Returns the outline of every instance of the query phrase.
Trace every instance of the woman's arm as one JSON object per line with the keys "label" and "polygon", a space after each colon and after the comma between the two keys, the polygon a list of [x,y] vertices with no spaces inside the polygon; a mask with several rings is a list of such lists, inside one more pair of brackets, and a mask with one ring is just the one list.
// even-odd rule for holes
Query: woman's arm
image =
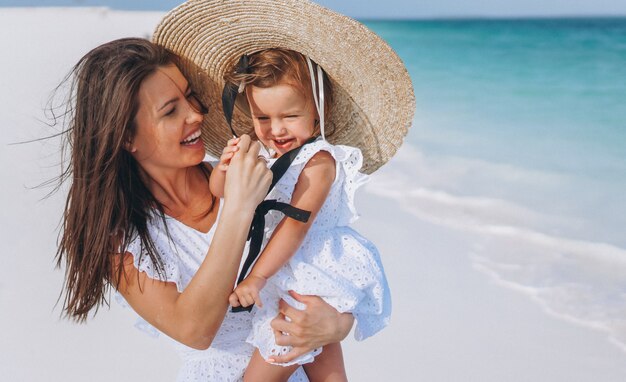
{"label": "woman's arm", "polygon": [[239,151],[233,156],[225,182],[225,199],[214,237],[205,259],[189,284],[182,293],[178,292],[175,284],[151,279],[144,273],[138,271],[133,265],[131,255],[117,256],[115,261],[124,261],[124,277],[116,280],[116,287],[135,311],[147,321],[164,333],[178,341],[191,347],[199,349],[208,348],[221,324],[228,305],[228,297],[232,290],[254,210],[266,194],[272,177],[264,162],[257,159],[259,146],[256,142],[251,144],[248,137],[242,137]]}
{"label": "woman's arm", "polygon": [[276,356],[269,360],[270,362],[283,363],[289,362],[317,348],[342,341],[349,333],[354,322],[354,316],[349,313],[340,313],[318,296],[308,296],[300,295],[293,291],[289,291],[290,295],[296,300],[306,305],[304,310],[295,309],[283,300],[279,301],[279,315],[271,323],[275,336],[276,344],[282,346],[292,346],[292,350],[288,353],[280,356]]}
{"label": "woman's arm", "polygon": [[313,156],[305,166],[298,179],[290,202],[292,206],[311,212],[309,220],[305,223],[294,219],[284,218],[278,225],[273,234],[247,278],[238,286],[228,300],[232,306],[248,306],[254,303],[262,306],[259,296],[259,292],[265,284],[266,280],[272,276],[296,253],[327,197],[335,177],[335,161],[331,154],[325,151],[320,151]]}

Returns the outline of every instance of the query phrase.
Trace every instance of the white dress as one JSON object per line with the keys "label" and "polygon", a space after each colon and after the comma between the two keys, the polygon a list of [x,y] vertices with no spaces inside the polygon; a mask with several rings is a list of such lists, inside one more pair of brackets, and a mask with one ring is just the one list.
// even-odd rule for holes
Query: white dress
{"label": "white dress", "polygon": [[[286,172],[266,198],[289,203],[300,173],[308,161],[318,152],[322,150],[329,152],[336,162],[336,177],[327,198],[311,226],[300,248],[278,272],[270,278],[260,294],[264,308],[253,307],[253,328],[247,340],[258,349],[265,360],[274,355],[286,353],[290,348],[276,345],[269,322],[277,315],[278,299],[283,298],[293,306],[304,308],[286,292],[292,290],[304,295],[318,295],[340,312],[351,312],[356,320],[355,339],[362,340],[376,333],[388,324],[391,311],[391,297],[378,251],[374,245],[348,226],[358,218],[354,205],[355,191],[368,180],[368,176],[358,172],[362,165],[362,154],[358,148],[332,144],[319,139],[302,148]],[[274,230],[285,215],[276,211],[270,211],[266,217],[264,246],[268,241]],[[310,363],[322,350],[318,349],[284,365]]]}
{"label": "white dress", "polygon": [[[229,311],[210,347],[206,350],[198,350],[191,348],[172,339],[176,349],[182,360],[182,365],[177,378],[177,382],[230,382],[241,381],[254,349],[246,340],[251,328],[251,313],[233,313]],[[163,261],[165,272],[165,280],[176,284],[178,291],[182,292],[187,286],[203,261],[215,231],[216,224],[206,233],[198,231],[170,217],[165,217],[171,240],[168,237],[161,218],[156,217],[147,223],[149,231],[159,255]],[[154,279],[159,279],[154,266],[148,256],[142,256],[140,262],[138,254],[143,250],[138,238],[130,243],[127,251],[133,254],[135,267]],[[138,317],[136,324],[138,328],[152,336],[158,336],[160,332],[144,320]],[[304,382],[309,381],[300,367],[288,381],[293,382]],[[117,301],[128,307],[122,296],[117,293]]]}

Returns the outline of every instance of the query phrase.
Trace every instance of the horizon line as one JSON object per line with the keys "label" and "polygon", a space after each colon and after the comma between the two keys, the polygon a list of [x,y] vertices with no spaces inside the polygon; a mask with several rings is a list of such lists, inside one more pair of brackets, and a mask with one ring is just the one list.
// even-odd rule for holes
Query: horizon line
{"label": "horizon line", "polygon": [[[626,13],[622,14],[608,14],[604,13],[590,14],[565,14],[527,14],[513,15],[509,14],[493,15],[480,14],[456,15],[452,14],[446,15],[430,15],[399,17],[395,16],[358,16],[346,15],[360,21],[454,21],[509,20],[513,21],[517,20],[568,19],[622,19],[626,18]],[[66,5],[26,6],[0,5],[0,9],[27,9],[31,8],[36,9],[103,9],[115,11],[132,12],[167,12],[170,10],[156,9],[120,8],[103,5],[86,6],[84,5]]]}

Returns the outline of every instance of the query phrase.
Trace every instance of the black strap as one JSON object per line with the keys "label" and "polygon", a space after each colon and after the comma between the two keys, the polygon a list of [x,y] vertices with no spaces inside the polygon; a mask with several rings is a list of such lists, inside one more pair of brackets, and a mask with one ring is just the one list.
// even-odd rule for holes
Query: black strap
{"label": "black strap", "polygon": [[[260,203],[255,212],[249,234],[250,244],[249,253],[245,261],[238,279],[237,284],[241,283],[247,274],[247,270],[250,268],[260,252],[264,231],[265,215],[271,210],[276,210],[281,212],[286,216],[302,222],[307,222],[310,216],[310,212],[292,206],[286,203],[271,199]],[[254,254],[253,257],[249,254]]]}
{"label": "black strap", "polygon": [[302,148],[306,145],[314,142],[318,137],[311,137],[301,146],[291,150],[279,157],[275,162],[270,168],[273,174],[273,178],[270,186],[268,190],[268,195],[274,187],[282,177],[287,170],[295,159],[299,153]]}
{"label": "black strap", "polygon": [[[265,224],[265,215],[271,210],[276,210],[281,212],[287,217],[303,222],[308,222],[311,212],[294,207],[288,204],[271,199],[272,200],[265,200],[259,204],[255,210],[248,237],[250,241],[249,251],[238,278],[237,285],[243,281],[254,263],[259,256],[263,239]],[[289,151],[276,160],[270,169],[273,174],[273,179],[268,191],[268,195],[287,170],[291,164],[296,158],[302,147],[315,141],[316,137],[312,137],[301,146]],[[231,312],[251,311],[253,305],[245,307],[241,306],[231,308]]]}
{"label": "black strap", "polygon": [[[238,137],[232,126],[232,120],[236,99],[239,92],[239,85],[227,82],[224,87],[222,94],[222,101],[223,111],[225,118],[234,137]],[[243,73],[250,73],[249,62],[249,57],[244,54],[238,62],[235,72],[240,74]]]}

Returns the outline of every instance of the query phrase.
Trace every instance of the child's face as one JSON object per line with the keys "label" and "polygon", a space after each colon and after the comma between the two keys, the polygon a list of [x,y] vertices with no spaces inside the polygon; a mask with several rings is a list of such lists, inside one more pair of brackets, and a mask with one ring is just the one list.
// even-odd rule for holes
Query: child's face
{"label": "child's face", "polygon": [[267,147],[274,149],[278,157],[291,150],[302,145],[313,135],[314,131],[316,114],[313,103],[308,101],[297,89],[287,83],[280,83],[267,89],[248,85],[246,91],[254,125],[255,133],[260,141]]}

